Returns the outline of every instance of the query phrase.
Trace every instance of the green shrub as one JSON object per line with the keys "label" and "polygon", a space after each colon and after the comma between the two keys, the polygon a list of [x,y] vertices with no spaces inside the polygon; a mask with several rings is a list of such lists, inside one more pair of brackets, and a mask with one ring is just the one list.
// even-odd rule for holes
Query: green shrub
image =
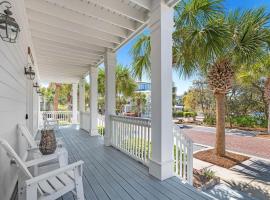
{"label": "green shrub", "polygon": [[215,125],[216,124],[216,120],[215,116],[210,115],[206,115],[204,118],[203,123],[207,125]]}
{"label": "green shrub", "polygon": [[231,117],[231,121],[233,125],[243,127],[248,127],[252,128],[259,127],[267,127],[267,120],[262,117],[246,116],[233,116],[235,117]]}
{"label": "green shrub", "polygon": [[208,180],[210,180],[214,178],[215,176],[215,172],[209,169],[205,169],[205,167],[202,171],[203,176]]}
{"label": "green shrub", "polygon": [[177,112],[173,112],[173,117],[183,117],[184,116],[182,111],[175,111]]}
{"label": "green shrub", "polygon": [[197,113],[195,112],[185,112],[183,113],[184,117],[196,117],[197,115]]}
{"label": "green shrub", "polygon": [[105,133],[105,127],[103,126],[99,126],[98,128],[98,132],[102,137]]}

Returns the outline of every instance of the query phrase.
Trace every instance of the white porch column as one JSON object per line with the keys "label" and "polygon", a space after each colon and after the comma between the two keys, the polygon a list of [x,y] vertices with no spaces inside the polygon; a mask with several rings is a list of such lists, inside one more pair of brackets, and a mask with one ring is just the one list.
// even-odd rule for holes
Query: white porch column
{"label": "white porch column", "polygon": [[150,25],[151,33],[151,42],[152,46],[151,51],[151,76],[152,80],[151,89],[151,100],[152,120],[151,124],[152,128],[152,157],[149,168],[149,173],[159,179],[163,180],[173,176],[173,151],[172,110],[172,42],[173,20],[173,8],[168,7],[162,0],[158,0],[153,7],[151,11]]}
{"label": "white porch column", "polygon": [[77,119],[77,112],[78,106],[77,107],[78,102],[77,104],[78,99],[77,97],[78,87],[78,83],[73,83],[72,86],[72,123],[75,124],[76,124],[78,120]]}
{"label": "white porch column", "polygon": [[110,115],[114,115],[115,113],[116,99],[115,92],[115,74],[116,58],[115,53],[111,52],[106,52],[104,59],[105,69],[105,117],[105,131],[104,142],[106,146],[110,146],[111,144],[110,121]]}
{"label": "white porch column", "polygon": [[98,114],[98,68],[96,67],[90,67],[90,74],[89,72],[90,78],[90,95],[89,93],[90,99],[90,103],[89,101],[90,109],[90,128],[89,132],[91,136],[99,135],[98,134],[97,122]]}
{"label": "white porch column", "polygon": [[82,78],[79,83],[79,111],[81,112],[85,112],[85,88],[84,79]]}

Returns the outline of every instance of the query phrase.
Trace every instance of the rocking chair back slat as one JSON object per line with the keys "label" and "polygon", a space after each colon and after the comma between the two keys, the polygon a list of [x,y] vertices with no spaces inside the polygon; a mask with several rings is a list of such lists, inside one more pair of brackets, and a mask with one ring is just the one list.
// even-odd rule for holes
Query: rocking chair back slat
{"label": "rocking chair back slat", "polygon": [[17,131],[23,135],[21,136],[24,136],[28,143],[31,149],[32,148],[37,148],[37,144],[34,139],[30,132],[29,131],[25,126],[26,125],[18,124],[18,130],[20,131]]}

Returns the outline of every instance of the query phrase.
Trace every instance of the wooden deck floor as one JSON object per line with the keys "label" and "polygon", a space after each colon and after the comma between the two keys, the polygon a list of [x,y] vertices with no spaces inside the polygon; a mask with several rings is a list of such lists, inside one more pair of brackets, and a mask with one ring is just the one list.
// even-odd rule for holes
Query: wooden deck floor
{"label": "wooden deck floor", "polygon": [[[69,153],[69,162],[73,162],[78,160],[82,160],[85,162],[83,170],[84,170],[84,175],[83,179],[85,196],[86,200],[121,200],[129,200],[134,199],[138,200],[143,199],[160,200],[202,200],[211,199],[211,198],[198,192],[193,188],[186,184],[181,183],[178,178],[174,177],[165,181],[160,181],[148,174],[148,168],[146,167],[117,150],[111,147],[105,147],[103,144],[103,138],[98,136],[96,137],[90,137],[86,132],[74,127],[63,128],[62,127],[59,131],[58,135],[63,137]],[[69,200],[73,199],[73,195],[70,193],[61,198],[64,200]]]}

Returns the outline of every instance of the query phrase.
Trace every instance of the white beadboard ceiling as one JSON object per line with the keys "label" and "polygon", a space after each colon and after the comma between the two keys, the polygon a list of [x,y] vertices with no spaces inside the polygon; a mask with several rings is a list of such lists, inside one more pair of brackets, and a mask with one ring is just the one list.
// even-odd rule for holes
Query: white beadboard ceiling
{"label": "white beadboard ceiling", "polygon": [[[85,74],[89,71],[90,66],[97,66],[103,62],[103,58],[106,50],[110,50],[115,51],[144,29],[148,23],[151,4],[156,0],[25,0],[26,8],[30,30],[36,56],[41,81],[51,82],[76,82]],[[174,4],[176,0],[165,0],[169,4]]]}

